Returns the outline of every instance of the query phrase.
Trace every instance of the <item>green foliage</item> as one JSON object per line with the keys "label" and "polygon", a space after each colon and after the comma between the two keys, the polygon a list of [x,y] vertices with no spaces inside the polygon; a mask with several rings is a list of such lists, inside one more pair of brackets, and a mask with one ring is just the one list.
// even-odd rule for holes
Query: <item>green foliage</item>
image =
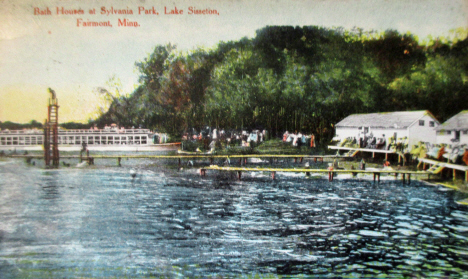
{"label": "green foliage", "polygon": [[92,125],[91,123],[83,124],[85,123],[66,122],[68,123],[61,123],[60,126],[61,127],[65,129],[70,129],[68,130],[75,129],[88,129],[93,126]]}
{"label": "green foliage", "polygon": [[140,86],[129,96],[115,94],[109,107],[95,123],[104,124],[117,123],[128,126],[143,126],[164,131],[177,136],[187,128],[200,128],[207,125],[227,129],[265,128],[277,136],[288,130],[315,134],[317,144],[325,143],[333,136],[335,123],[350,114],[357,113],[428,109],[442,121],[464,109],[468,95],[468,40],[465,29],[456,30],[451,38],[429,38],[421,46],[417,37],[391,30],[381,33],[354,28],[348,31],[341,28],[329,29],[312,26],[297,27],[283,26],[269,26],[257,31],[256,37],[252,39],[244,38],[234,42],[220,42],[215,49],[196,49],[187,53],[177,52],[174,45],[157,46],[147,58],[135,64],[140,73]]}
{"label": "green foliage", "polygon": [[5,129],[12,130],[18,130],[36,128],[41,129],[43,125],[39,122],[35,120],[31,120],[29,123],[25,124],[12,122],[10,121],[0,122],[0,129],[5,130]]}

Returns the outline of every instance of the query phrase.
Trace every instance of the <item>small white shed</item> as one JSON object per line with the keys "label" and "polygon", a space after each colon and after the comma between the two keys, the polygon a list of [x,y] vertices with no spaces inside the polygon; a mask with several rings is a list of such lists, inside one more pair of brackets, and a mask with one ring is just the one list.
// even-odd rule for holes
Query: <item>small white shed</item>
{"label": "small white shed", "polygon": [[447,144],[450,148],[459,145],[468,144],[468,110],[464,110],[454,116],[436,128],[436,140],[438,144]]}
{"label": "small white shed", "polygon": [[434,143],[436,142],[436,135],[435,128],[439,126],[437,119],[426,109],[421,111],[407,111],[389,112],[362,114],[354,114],[345,118],[335,125],[336,131],[336,136],[341,139],[350,138],[356,138],[357,142],[361,137],[368,137],[385,138],[387,146],[391,137],[395,139],[405,138],[409,148],[420,141]]}

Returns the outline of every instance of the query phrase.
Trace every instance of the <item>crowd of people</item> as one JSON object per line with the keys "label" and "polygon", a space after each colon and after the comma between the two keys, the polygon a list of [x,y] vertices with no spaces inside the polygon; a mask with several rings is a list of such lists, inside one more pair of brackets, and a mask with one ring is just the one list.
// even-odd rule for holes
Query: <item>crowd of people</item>
{"label": "crowd of people", "polygon": [[300,132],[290,133],[287,130],[283,135],[283,142],[292,144],[292,146],[299,147],[304,146],[308,146],[312,148],[316,147],[315,140],[315,136],[313,133],[309,135],[306,135]]}
{"label": "crowd of people", "polygon": [[183,134],[182,140],[186,141],[197,142],[203,142],[203,147],[205,150],[209,150],[213,151],[215,148],[219,148],[223,145],[227,147],[232,146],[254,147],[265,140],[268,136],[267,130],[237,130],[227,131],[223,129],[218,129],[214,128],[206,127],[199,132],[193,129]]}
{"label": "crowd of people", "polygon": [[368,135],[361,135],[357,137],[348,137],[341,140],[337,145],[341,147],[364,148],[369,149],[392,150],[402,152],[408,149],[408,138],[404,137],[395,139],[393,136],[387,140],[383,134],[381,137],[376,137],[371,133]]}
{"label": "crowd of people", "polygon": [[468,146],[465,144],[461,145],[457,145],[450,147],[445,144],[432,144],[428,142],[420,142],[414,146],[410,153],[415,157],[422,158],[428,158],[450,163],[468,165]]}

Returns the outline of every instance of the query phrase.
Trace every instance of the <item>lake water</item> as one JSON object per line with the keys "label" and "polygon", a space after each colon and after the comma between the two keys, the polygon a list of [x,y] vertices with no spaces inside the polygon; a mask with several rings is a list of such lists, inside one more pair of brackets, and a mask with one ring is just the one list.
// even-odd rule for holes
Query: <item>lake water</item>
{"label": "lake water", "polygon": [[57,170],[45,170],[38,161],[37,166],[29,166],[23,160],[7,159],[0,161],[0,278],[129,277],[256,277],[303,276],[358,277],[468,277],[468,207],[455,203],[467,195],[413,180],[409,186],[391,178],[382,178],[381,183],[373,182],[371,176],[354,179],[341,174],[331,183],[326,176],[307,177],[303,174],[278,173],[274,181],[267,173],[244,173],[242,181],[237,181],[233,175],[208,171],[206,177],[200,177],[196,168],[166,167],[165,162],[146,160],[124,160],[121,167],[117,167],[115,160],[101,160],[94,166],[76,167],[77,162],[70,161],[72,167],[62,167]]}

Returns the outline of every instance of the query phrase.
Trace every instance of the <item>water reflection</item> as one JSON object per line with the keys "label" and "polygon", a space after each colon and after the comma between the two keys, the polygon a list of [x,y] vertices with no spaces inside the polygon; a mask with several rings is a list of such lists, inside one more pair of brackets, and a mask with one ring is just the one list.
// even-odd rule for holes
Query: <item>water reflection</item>
{"label": "water reflection", "polygon": [[48,200],[52,200],[60,198],[59,197],[59,185],[57,179],[59,179],[60,178],[56,171],[46,171],[44,177],[44,179],[40,181],[41,185],[42,193],[42,199]]}
{"label": "water reflection", "polygon": [[272,274],[348,277],[374,276],[383,274],[392,277],[419,277],[464,276],[467,269],[468,209],[453,202],[460,193],[441,191],[437,188],[413,181],[411,185],[403,185],[398,181],[383,179],[381,183],[374,183],[370,177],[357,180],[342,177],[330,183],[324,178],[279,174],[274,182],[267,174],[246,173],[242,182],[232,179],[230,175],[222,174],[201,178],[195,169],[178,170],[155,166],[150,162],[141,162],[120,167],[95,166],[80,169],[70,168],[48,171],[29,167],[17,162],[1,165],[0,170],[0,194],[6,198],[0,201],[0,221],[2,225],[0,248],[0,270],[15,270],[17,277],[149,277],[194,277]]}

